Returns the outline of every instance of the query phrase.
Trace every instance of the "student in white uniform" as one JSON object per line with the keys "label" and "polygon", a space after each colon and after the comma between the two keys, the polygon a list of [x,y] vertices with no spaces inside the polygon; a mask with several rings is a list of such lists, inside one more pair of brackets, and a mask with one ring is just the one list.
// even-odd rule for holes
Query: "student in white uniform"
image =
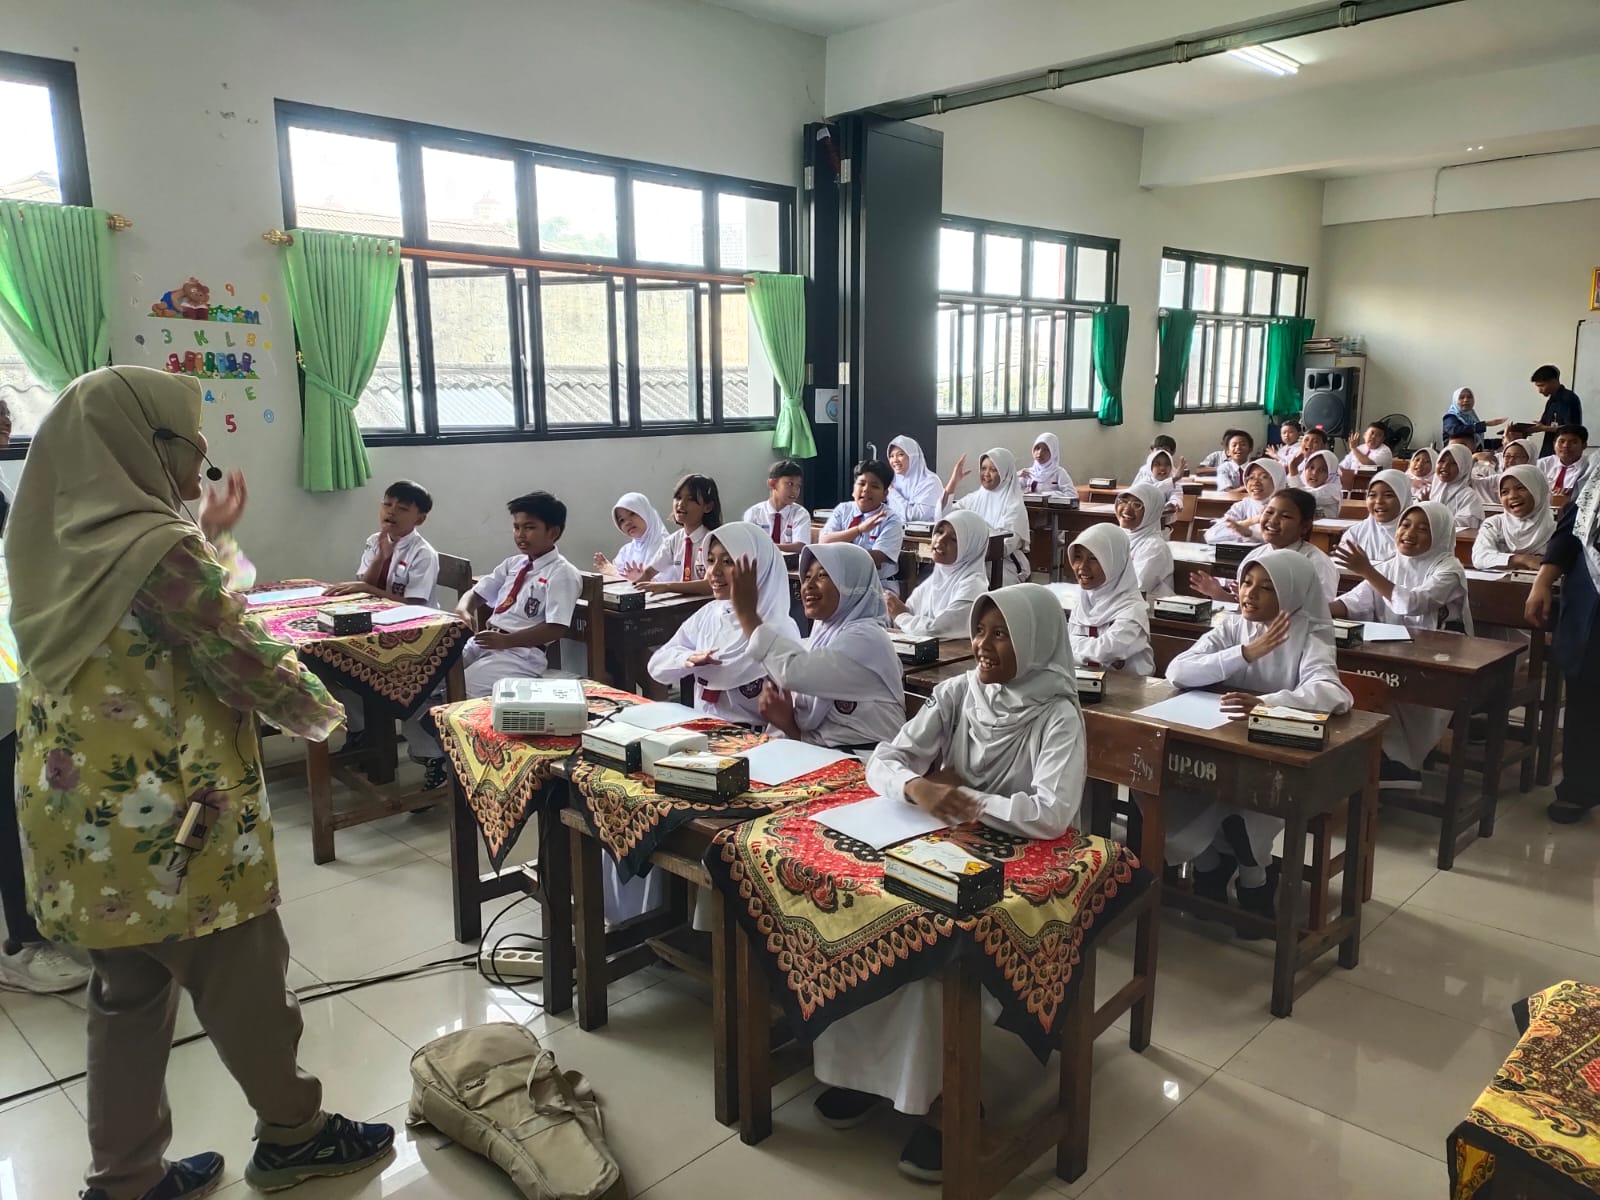
{"label": "student in white uniform", "polygon": [[1216,465],[1216,489],[1227,491],[1242,491],[1244,484],[1244,476],[1254,449],[1253,436],[1245,430],[1233,429],[1226,434],[1224,456]]}
{"label": "student in white uniform", "polygon": [[940,512],[943,486],[940,477],[927,466],[923,452],[917,440],[901,435],[889,442],[888,461],[895,475],[888,499],[889,505],[903,523],[928,523],[936,520]]}
{"label": "student in white uniform", "polygon": [[1089,667],[1140,676],[1153,675],[1155,666],[1150,640],[1149,608],[1137,582],[1128,535],[1118,526],[1102,523],[1087,528],[1069,545],[1068,562],[1078,585],[1078,597],[1068,620],[1074,660]]}
{"label": "student in white uniform", "polygon": [[1381,424],[1373,423],[1367,426],[1360,441],[1351,441],[1347,455],[1338,464],[1341,471],[1349,471],[1353,474],[1364,468],[1375,467],[1380,470],[1390,468],[1394,459],[1393,451],[1386,445],[1387,431]]}
{"label": "student in white uniform", "polygon": [[1275,459],[1288,470],[1296,464],[1305,451],[1300,444],[1302,437],[1302,428],[1298,420],[1292,418],[1281,423],[1279,428],[1280,446],[1266,446],[1266,454]]}
{"label": "student in white uniform", "polygon": [[1454,527],[1459,530],[1475,530],[1481,525],[1484,515],[1483,503],[1470,482],[1471,452],[1466,446],[1459,443],[1452,443],[1439,452],[1434,481],[1429,493],[1429,500],[1441,504],[1451,511]]}
{"label": "student in white uniform", "polygon": [[1513,466],[1537,464],[1537,445],[1532,438],[1506,441],[1498,453],[1479,452],[1474,454],[1472,478],[1473,485],[1486,507],[1500,504],[1499,487],[1502,474]]}
{"label": "student in white uniform", "polygon": [[[1040,585],[1025,584],[991,592],[974,606],[971,632],[976,662],[972,672],[937,685],[928,704],[874,754],[867,768],[867,783],[882,797],[914,803],[952,826],[974,820],[1026,838],[1053,839],[1064,835],[1076,822],[1086,776],[1087,748],[1066,621],[1055,594]],[[863,1123],[885,1099],[906,1115],[925,1115],[942,1089],[942,983],[930,978],[912,983],[830,1026],[814,1043],[815,1077],[831,1086],[814,1101],[822,1122],[844,1130]],[[984,1078],[992,1085],[1012,1073],[1037,1080],[1044,1069],[1015,1036],[991,1027],[999,1004],[985,994]],[[941,1178],[943,1145],[937,1129],[922,1123],[902,1149],[901,1172],[926,1182]]]}
{"label": "student in white uniform", "polygon": [[1202,457],[1196,468],[1196,474],[1215,473],[1219,468],[1221,463],[1228,458],[1228,448],[1231,438],[1240,431],[1231,428],[1225,430],[1220,440],[1219,448],[1212,451]]}
{"label": "student in white uniform", "polygon": [[[1025,579],[1032,572],[1028,557],[1031,535],[1029,522],[1013,453],[1002,447],[994,447],[980,457],[978,490],[953,503],[956,507],[975,512],[985,520],[994,533],[1009,533],[1002,583],[1009,584]],[[967,456],[963,455],[957,462],[943,492],[942,505],[947,511],[956,488],[971,474],[966,468]]]}
{"label": "student in white uniform", "polygon": [[[1354,700],[1339,678],[1327,601],[1309,564],[1293,552],[1268,551],[1242,570],[1238,613],[1229,613],[1168,665],[1166,678],[1182,689],[1225,687],[1221,706],[1232,720],[1244,720],[1258,703],[1336,714],[1349,711]],[[1269,874],[1273,842],[1283,828],[1283,819],[1186,794],[1181,784],[1162,795],[1167,814],[1166,856],[1169,863],[1194,863],[1196,893],[1225,902],[1228,884],[1237,871],[1237,898],[1240,908],[1269,918],[1275,916],[1274,886]]]}
{"label": "student in white uniform", "polygon": [[1418,503],[1428,499],[1434,485],[1438,456],[1438,452],[1431,447],[1421,447],[1411,451],[1411,455],[1407,467],[1407,475],[1412,491],[1413,502]]}
{"label": "student in white uniform", "polygon": [[931,544],[933,567],[930,577],[918,585],[904,602],[893,589],[883,592],[892,627],[902,632],[920,637],[959,638],[968,636],[971,606],[990,589],[987,556],[990,532],[987,522],[974,512],[953,507],[936,525]]}
{"label": "student in white uniform", "polygon": [[1150,484],[1135,484],[1119,493],[1115,502],[1117,523],[1128,535],[1133,566],[1141,591],[1149,598],[1174,595],[1174,558],[1170,547],[1160,528],[1163,503],[1160,492]]}
{"label": "student in white uniform", "polygon": [[1358,545],[1376,565],[1396,555],[1395,536],[1400,515],[1412,502],[1410,484],[1402,472],[1391,468],[1377,472],[1369,482],[1365,498],[1368,516],[1345,531],[1340,541]]}
{"label": "student in white uniform", "polygon": [[[1134,484],[1149,484],[1162,494],[1164,511],[1173,512],[1182,504],[1182,493],[1178,481],[1177,458],[1175,453],[1164,448],[1156,448],[1151,451],[1146,461],[1134,478]],[[1163,525],[1171,524],[1164,518]]]}
{"label": "student in white uniform", "polygon": [[1065,494],[1075,493],[1075,484],[1060,457],[1059,439],[1056,434],[1047,431],[1039,433],[1032,448],[1032,462],[1021,471],[1024,490],[1030,494],[1044,494],[1048,493]]}
{"label": "student in white uniform", "polygon": [[1551,496],[1559,497],[1576,496],[1581,490],[1589,472],[1591,461],[1587,456],[1587,430],[1583,425],[1569,424],[1557,430],[1553,454],[1539,458],[1537,465],[1550,481]]}
{"label": "student in white uniform", "polygon": [[389,485],[380,504],[379,527],[366,541],[354,581],[338,584],[326,589],[329,596],[363,594],[436,608],[435,592],[439,568],[439,555],[419,530],[433,507],[432,497],[423,486],[407,479]]}
{"label": "student in white uniform", "polygon": [[1512,467],[1501,473],[1499,499],[1504,511],[1487,517],[1478,531],[1472,551],[1472,566],[1479,570],[1517,570],[1538,572],[1543,564],[1545,551],[1555,532],[1556,522],[1550,504],[1550,486],[1548,478],[1537,467],[1523,464]]}
{"label": "student in white uniform", "polygon": [[886,585],[899,578],[899,560],[904,538],[904,524],[887,503],[894,474],[886,461],[868,460],[857,465],[853,489],[853,499],[837,505],[815,540],[820,544],[854,544],[869,552],[877,565],[880,580]]}
{"label": "student in white uniform", "polygon": [[1331,451],[1323,450],[1311,453],[1301,464],[1300,486],[1311,494],[1314,501],[1316,518],[1337,518],[1341,512],[1342,494],[1337,461]]}
{"label": "student in white uniform", "polygon": [[1260,530],[1260,517],[1266,503],[1275,492],[1285,486],[1285,471],[1280,464],[1270,459],[1260,459],[1250,464],[1245,473],[1245,497],[1231,505],[1221,518],[1206,528],[1203,537],[1206,542],[1258,543],[1262,541]]}
{"label": "student in white uniform", "polygon": [[1305,429],[1295,447],[1296,451],[1292,461],[1285,464],[1289,480],[1297,486],[1302,486],[1300,476],[1309,457],[1319,451],[1328,449],[1327,433],[1322,426],[1313,426]]}
{"label": "student in white uniform", "polygon": [[734,564],[750,559],[756,579],[759,611],[763,624],[772,626],[775,632],[797,641],[801,635],[789,614],[791,597],[785,561],[765,528],[742,522],[721,526],[707,538],[708,582],[713,601],[697,610],[650,659],[647,672],[659,683],[671,686],[693,676],[693,707],[700,713],[734,723],[761,726],[760,701],[768,673],[762,662],[751,654],[749,642],[731,606]]}
{"label": "student in white uniform", "polygon": [[594,557],[594,567],[605,576],[633,581],[640,580],[648,568],[656,561],[667,538],[664,522],[650,500],[639,491],[622,494],[612,509],[614,524],[629,540],[620,547],[613,560],[598,551]]}
{"label": "student in white uniform", "polygon": [[[1283,550],[1295,553],[1306,560],[1316,575],[1327,599],[1331,601],[1338,591],[1339,577],[1337,568],[1329,556],[1307,540],[1315,521],[1314,500],[1303,488],[1287,487],[1276,493],[1263,508],[1260,522],[1263,544],[1248,554],[1238,568],[1235,579],[1242,579],[1245,567],[1273,550]],[[1191,584],[1197,592],[1214,600],[1231,602],[1239,589],[1236,581],[1222,582],[1204,571],[1191,574]]]}
{"label": "student in white uniform", "polygon": [[749,656],[762,665],[769,679],[759,707],[769,733],[833,748],[870,749],[897,734],[906,717],[902,665],[887,631],[883,594],[871,556],[855,544],[842,543],[804,548],[800,556],[801,600],[807,618],[813,622],[811,635],[803,641],[765,623],[760,611],[756,572],[737,565],[733,571],[732,609],[749,643]]}
{"label": "student in white uniform", "polygon": [[656,594],[666,593],[700,595],[711,594],[707,582],[707,536],[724,522],[716,481],[707,475],[689,474],[682,477],[674,488],[672,514],[679,528],[665,539],[657,556],[636,581],[640,590]]}
{"label": "student in white uniform", "polygon": [[[1454,554],[1455,529],[1450,510],[1435,501],[1411,505],[1401,517],[1396,536],[1397,555],[1382,566],[1372,563],[1360,549],[1343,543],[1336,551],[1339,566],[1361,577],[1362,582],[1335,601],[1331,611],[1336,617],[1407,625],[1411,629],[1473,633],[1465,570]],[[1421,785],[1420,769],[1450,723],[1450,713],[1443,709],[1407,703],[1393,704],[1390,723],[1385,732],[1381,787],[1388,790],[1418,790]]]}
{"label": "student in white uniform", "polygon": [[769,471],[768,482],[769,494],[768,499],[750,507],[744,514],[743,521],[769,530],[771,540],[785,553],[797,552],[812,541],[812,514],[800,503],[803,487],[803,469],[798,462],[786,459],[773,464]]}

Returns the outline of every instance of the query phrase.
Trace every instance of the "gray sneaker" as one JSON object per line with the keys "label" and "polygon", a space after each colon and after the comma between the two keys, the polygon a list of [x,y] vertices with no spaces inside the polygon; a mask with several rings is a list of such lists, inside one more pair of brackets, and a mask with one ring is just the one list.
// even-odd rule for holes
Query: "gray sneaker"
{"label": "gray sneaker", "polygon": [[41,994],[63,993],[85,987],[92,973],[91,968],[76,960],[60,947],[48,942],[26,943],[15,954],[7,954],[0,948],[0,989]]}

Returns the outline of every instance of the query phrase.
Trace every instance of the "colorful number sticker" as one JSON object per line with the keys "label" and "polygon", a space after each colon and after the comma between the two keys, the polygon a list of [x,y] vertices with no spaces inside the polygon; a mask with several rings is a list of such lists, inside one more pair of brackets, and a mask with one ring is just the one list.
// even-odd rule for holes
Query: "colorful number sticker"
{"label": "colorful number sticker", "polygon": [[245,391],[246,397],[248,401],[254,402],[257,398],[253,386],[246,386]]}
{"label": "colorful number sticker", "polygon": [[204,395],[204,403],[217,403],[216,398],[214,394],[211,390],[207,389]]}
{"label": "colorful number sticker", "polygon": [[163,344],[170,345],[173,340],[171,330],[165,328],[162,330],[163,340]]}
{"label": "colorful number sticker", "polygon": [[256,336],[253,332],[246,335],[246,344],[253,347],[256,343]]}
{"label": "colorful number sticker", "polygon": [[236,432],[238,427],[234,413],[225,414],[224,420],[226,429],[229,433]]}
{"label": "colorful number sticker", "polygon": [[204,331],[194,331],[194,337],[197,345],[204,345],[208,344],[208,340]]}
{"label": "colorful number sticker", "polygon": [[235,345],[230,332],[224,331],[225,342],[226,346],[231,347]]}

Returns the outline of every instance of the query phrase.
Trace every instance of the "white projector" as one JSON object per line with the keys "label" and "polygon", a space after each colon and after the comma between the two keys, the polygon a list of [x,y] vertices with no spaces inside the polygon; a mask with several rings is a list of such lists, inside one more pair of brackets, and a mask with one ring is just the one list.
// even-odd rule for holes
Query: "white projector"
{"label": "white projector", "polygon": [[582,733],[588,722],[587,702],[580,681],[568,679],[510,678],[496,682],[492,695],[493,729],[505,734],[574,736]]}

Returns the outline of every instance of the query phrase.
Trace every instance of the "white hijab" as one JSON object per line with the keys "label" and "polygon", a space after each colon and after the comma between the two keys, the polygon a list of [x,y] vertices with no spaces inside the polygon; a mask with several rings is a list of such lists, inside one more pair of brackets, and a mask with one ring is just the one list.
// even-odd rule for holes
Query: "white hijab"
{"label": "white hijab", "polygon": [[[1331,450],[1322,450],[1307,457],[1299,466],[1299,475],[1305,489],[1319,500],[1319,509],[1330,496],[1334,505],[1334,515],[1337,515],[1338,507],[1342,502],[1343,491],[1338,460]],[[1327,463],[1328,475],[1323,484],[1313,487],[1305,478],[1307,468],[1311,461],[1322,460]]]}
{"label": "white hijab", "polygon": [[900,514],[905,519],[904,510],[911,508],[930,508],[936,513],[943,490],[943,482],[926,464],[925,456],[918,441],[903,435],[890,440],[889,446],[902,450],[909,460],[905,474],[895,474],[891,496],[899,496]]}
{"label": "white hijab", "polygon": [[[806,643],[810,649],[833,648],[867,667],[884,685],[886,696],[903,699],[903,667],[887,631],[887,612],[876,564],[868,551],[852,543],[810,544],[801,552],[799,567],[802,581],[813,561],[820,565],[839,593],[839,604],[832,617],[816,623]],[[832,703],[832,698],[796,697],[797,707],[816,708]]]}
{"label": "white hijab", "polygon": [[1058,437],[1053,432],[1043,431],[1034,439],[1033,448],[1043,445],[1047,449],[1048,457],[1044,463],[1030,462],[1024,473],[1029,477],[1030,486],[1036,491],[1056,492],[1069,490],[1071,480],[1061,463]]}
{"label": "white hijab", "polygon": [[1450,509],[1453,515],[1466,513],[1480,523],[1483,516],[1481,499],[1473,488],[1471,479],[1472,453],[1467,447],[1458,443],[1453,443],[1440,450],[1440,456],[1450,455],[1458,467],[1458,477],[1447,484],[1436,479],[1429,493],[1429,500],[1443,505]]}
{"label": "white hijab", "polygon": [[1420,555],[1410,556],[1398,552],[1385,569],[1385,573],[1396,586],[1415,590],[1427,587],[1441,579],[1453,578],[1463,599],[1461,606],[1461,618],[1466,634],[1474,633],[1469,604],[1465,600],[1468,585],[1464,567],[1455,556],[1455,531],[1453,510],[1436,500],[1411,504],[1401,515],[1401,521],[1410,511],[1421,511],[1428,520],[1432,541],[1429,550]]}
{"label": "white hijab", "polygon": [[1080,602],[1073,609],[1071,625],[1084,628],[1108,626],[1118,619],[1132,617],[1148,631],[1149,610],[1139,586],[1137,573],[1132,563],[1130,540],[1125,531],[1109,523],[1099,523],[1091,526],[1075,538],[1067,552],[1070,566],[1072,548],[1081,546],[1096,558],[1105,576],[1105,583],[1093,590],[1079,588]]}
{"label": "white hijab", "polygon": [[633,513],[643,519],[647,526],[644,534],[631,540],[619,549],[613,561],[619,569],[632,566],[647,567],[653,563],[667,537],[663,521],[658,512],[646,496],[638,492],[630,492],[622,495],[613,506],[613,511],[622,510]]}
{"label": "white hijab", "polygon": [[[983,788],[989,780],[1007,777],[1022,757],[1030,753],[1030,737],[1037,725],[1047,718],[1056,701],[1066,700],[1079,709],[1074,661],[1066,618],[1056,595],[1044,586],[1025,583],[999,589],[986,596],[1004,616],[1017,659],[1017,673],[1011,681],[999,684],[980,684],[976,669],[967,672],[967,698],[958,730],[946,752],[952,767],[975,787]],[[985,602],[975,603],[970,623],[974,637]]]}
{"label": "white hijab", "polygon": [[[1155,487],[1162,495],[1164,504],[1178,488],[1177,473],[1177,460],[1174,454],[1164,449],[1156,449],[1151,451],[1140,471],[1136,476],[1135,482]],[[1154,477],[1152,467],[1158,457],[1166,457],[1169,465],[1169,473],[1166,479],[1160,481]]]}
{"label": "white hijab", "polygon": [[1272,487],[1268,498],[1285,487],[1287,483],[1287,473],[1285,467],[1275,460],[1268,458],[1260,458],[1248,464],[1244,472],[1246,481],[1251,469],[1259,468],[1267,474],[1272,483]]}
{"label": "white hijab", "polygon": [[1151,484],[1134,484],[1118,493],[1118,500],[1125,495],[1137,500],[1143,505],[1143,515],[1140,524],[1131,530],[1125,530],[1134,564],[1134,575],[1139,576],[1147,572],[1152,559],[1161,560],[1154,579],[1140,579],[1141,584],[1149,583],[1151,596],[1170,594],[1173,575],[1173,561],[1169,545],[1162,535],[1161,520],[1163,501],[1160,491]]}
{"label": "white hijab", "polygon": [[982,517],[994,532],[1011,532],[1016,538],[1015,551],[1025,551],[1030,542],[1030,527],[1014,456],[1011,451],[1002,447],[995,447],[985,451],[982,457],[989,458],[999,475],[999,482],[992,491],[980,485],[976,491],[963,498],[959,505]]}
{"label": "white hijab", "polygon": [[1550,480],[1538,467],[1531,465],[1516,465],[1501,472],[1497,484],[1507,478],[1515,479],[1532,495],[1535,507],[1532,516],[1517,518],[1508,509],[1499,516],[1499,528],[1511,553],[1543,553],[1555,532],[1556,522],[1550,506]]}
{"label": "white hijab", "polygon": [[1119,491],[1118,499],[1126,495],[1139,501],[1143,507],[1143,516],[1138,526],[1125,532],[1130,542],[1149,540],[1166,540],[1162,537],[1161,518],[1164,498],[1155,484],[1137,483]]}
{"label": "white hijab", "polygon": [[1308,643],[1315,637],[1331,640],[1332,620],[1328,601],[1317,573],[1306,558],[1293,549],[1269,549],[1258,553],[1240,569],[1241,580],[1249,565],[1260,565],[1272,580],[1281,612],[1290,615],[1290,630],[1285,642],[1247,667],[1247,687],[1258,692],[1289,690],[1300,686],[1302,661]]}
{"label": "white hijab", "polygon": [[1384,524],[1371,514],[1348,531],[1345,536],[1361,547],[1371,561],[1375,563],[1396,556],[1395,537],[1400,516],[1412,503],[1412,494],[1409,479],[1401,472],[1391,468],[1377,472],[1368,483],[1369,490],[1373,483],[1383,483],[1396,494],[1399,507],[1397,517],[1392,521]]}
{"label": "white hijab", "polygon": [[1540,456],[1538,443],[1531,437],[1509,442],[1503,446],[1499,456],[1499,463],[1502,471],[1511,469],[1505,465],[1505,450],[1512,445],[1520,445],[1527,456],[1527,464],[1536,466]]}
{"label": "white hijab", "polygon": [[914,589],[907,603],[909,609],[920,616],[933,617],[958,604],[974,602],[989,590],[989,579],[986,561],[990,532],[987,522],[976,513],[965,509],[953,508],[938,521],[949,524],[955,535],[957,549],[956,560],[949,565],[934,563],[930,577]]}
{"label": "white hijab", "polygon": [[[770,532],[747,522],[726,523],[708,534],[705,545],[708,557],[713,541],[721,545],[735,561],[750,559],[755,563],[758,593],[758,612],[763,624],[798,642],[801,636],[789,613],[790,603],[789,579],[783,556],[771,539]],[[695,615],[698,648],[715,651],[717,661],[695,668],[694,674],[711,690],[729,691],[766,675],[764,663],[750,656],[748,640],[728,600],[713,601]]]}

